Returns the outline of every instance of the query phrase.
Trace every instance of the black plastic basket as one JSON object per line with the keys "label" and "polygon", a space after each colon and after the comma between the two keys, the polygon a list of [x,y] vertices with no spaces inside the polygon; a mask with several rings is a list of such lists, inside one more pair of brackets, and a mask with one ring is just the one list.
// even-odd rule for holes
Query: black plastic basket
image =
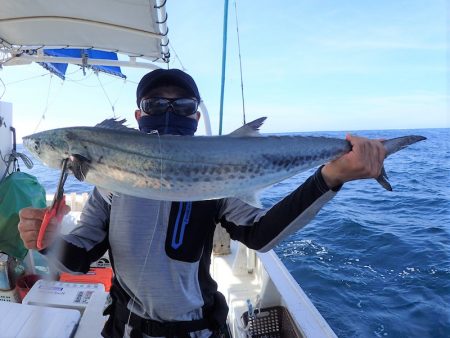
{"label": "black plastic basket", "polygon": [[286,308],[281,306],[262,308],[255,311],[254,315],[249,317],[248,312],[243,312],[242,318],[245,326],[248,327],[248,336],[254,338],[301,338],[302,336],[295,327],[293,320]]}

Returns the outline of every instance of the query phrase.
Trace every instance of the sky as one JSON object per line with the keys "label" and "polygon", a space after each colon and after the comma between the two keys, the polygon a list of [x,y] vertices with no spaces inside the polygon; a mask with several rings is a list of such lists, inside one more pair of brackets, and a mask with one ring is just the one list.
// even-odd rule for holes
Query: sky
{"label": "sky", "polygon": [[[261,129],[261,133],[282,133],[312,131],[343,131],[389,129],[449,128],[450,6],[446,0],[389,0],[367,1],[353,0],[239,1],[230,0],[228,11],[228,34],[224,108],[223,133],[229,133],[243,124],[243,115],[236,22],[238,23],[242,62],[245,111],[247,122],[262,116],[269,117]],[[18,143],[22,136],[48,129],[81,125],[92,126],[106,118],[114,116],[126,118],[131,126],[136,126],[134,119],[136,84],[146,71],[123,67],[128,81],[90,72],[85,77],[79,67],[70,66],[66,82],[50,75],[40,66],[34,64],[25,66],[3,67],[0,71],[0,99],[13,104],[13,123],[18,131]],[[210,116],[213,134],[218,134],[219,122],[224,1],[196,0],[167,0],[168,23],[172,60],[170,68],[183,68],[194,77]],[[204,134],[204,128],[200,125],[199,134]]]}

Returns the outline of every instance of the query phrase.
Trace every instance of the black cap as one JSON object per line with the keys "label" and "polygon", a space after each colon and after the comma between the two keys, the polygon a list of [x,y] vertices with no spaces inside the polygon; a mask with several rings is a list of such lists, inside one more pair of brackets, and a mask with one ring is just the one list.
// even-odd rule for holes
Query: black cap
{"label": "black cap", "polygon": [[192,77],[186,73],[178,69],[157,69],[150,72],[143,76],[139,83],[137,87],[136,94],[136,102],[138,107],[140,106],[140,102],[143,97],[151,90],[157,87],[162,86],[174,86],[179,87],[185,90],[194,97],[200,102],[200,95],[196,84]]}

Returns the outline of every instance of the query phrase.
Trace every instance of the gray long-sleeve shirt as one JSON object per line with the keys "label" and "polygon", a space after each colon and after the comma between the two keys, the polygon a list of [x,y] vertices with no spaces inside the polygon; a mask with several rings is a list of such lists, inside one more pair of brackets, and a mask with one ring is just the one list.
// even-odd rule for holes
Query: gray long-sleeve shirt
{"label": "gray long-sleeve shirt", "polygon": [[[211,294],[217,290],[217,285],[209,274],[209,269],[213,235],[216,224],[223,226],[230,234],[231,238],[242,242],[251,248],[262,251],[268,251],[285,237],[300,229],[311,220],[325,203],[335,195],[334,191],[328,190],[319,170],[301,186],[284,199],[268,210],[255,208],[237,199],[231,198],[210,201],[190,202],[168,202],[145,199],[124,195],[101,193],[99,189],[94,189],[82,212],[78,226],[69,234],[64,236],[58,246],[64,253],[58,258],[65,270],[87,272],[90,264],[101,256],[108,247],[113,258],[115,275],[121,286],[131,298],[128,308],[141,317],[162,321],[190,320],[202,318],[202,306],[211,301]],[[209,335],[199,333],[198,337]]]}

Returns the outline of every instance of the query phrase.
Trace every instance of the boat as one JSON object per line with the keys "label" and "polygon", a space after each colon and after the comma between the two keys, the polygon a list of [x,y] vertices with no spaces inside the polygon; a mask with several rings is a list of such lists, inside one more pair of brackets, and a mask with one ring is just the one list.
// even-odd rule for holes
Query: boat
{"label": "boat", "polygon": [[[164,0],[133,0],[108,2],[97,0],[65,1],[49,0],[45,2],[0,0],[0,66],[9,66],[38,63],[50,71],[58,73],[61,78],[65,75],[58,65],[67,64],[78,65],[83,68],[102,67],[108,72],[117,71],[117,67],[135,67],[149,69],[156,69],[164,66],[170,58],[168,24]],[[218,229],[215,235],[214,250],[210,272],[219,285],[219,290],[225,295],[230,309],[227,322],[232,337],[336,337],[334,332],[274,252],[259,253],[231,240],[223,230]],[[39,312],[54,311],[54,315],[44,317],[63,318],[64,323],[73,323],[73,338],[99,337],[106,318],[101,314],[107,298],[107,292],[103,288],[77,282],[73,287],[61,281],[38,281],[30,291],[20,311],[33,311],[39,305]],[[11,135],[13,129],[12,118],[14,107],[12,103],[0,102],[0,145],[2,154],[11,153],[14,147]],[[69,294],[86,290],[97,296],[88,301],[88,305],[82,308],[64,299],[51,299],[39,294],[39,288],[45,290],[64,289]],[[66,200],[72,209],[71,213],[63,222],[67,228],[75,223],[88,194],[79,195],[67,195]],[[206,134],[211,136],[211,127],[206,105],[202,104],[200,108],[204,117]],[[101,51],[128,57],[127,61],[109,56],[105,60]],[[0,312],[15,310],[18,304],[8,308],[4,308],[0,307]],[[0,178],[7,169],[0,161]],[[78,311],[80,316],[66,312],[67,308]],[[103,266],[108,264],[108,256],[102,258]],[[5,293],[3,298],[12,303],[16,301],[12,298],[6,298]],[[47,196],[47,203],[51,202],[52,196]]]}

